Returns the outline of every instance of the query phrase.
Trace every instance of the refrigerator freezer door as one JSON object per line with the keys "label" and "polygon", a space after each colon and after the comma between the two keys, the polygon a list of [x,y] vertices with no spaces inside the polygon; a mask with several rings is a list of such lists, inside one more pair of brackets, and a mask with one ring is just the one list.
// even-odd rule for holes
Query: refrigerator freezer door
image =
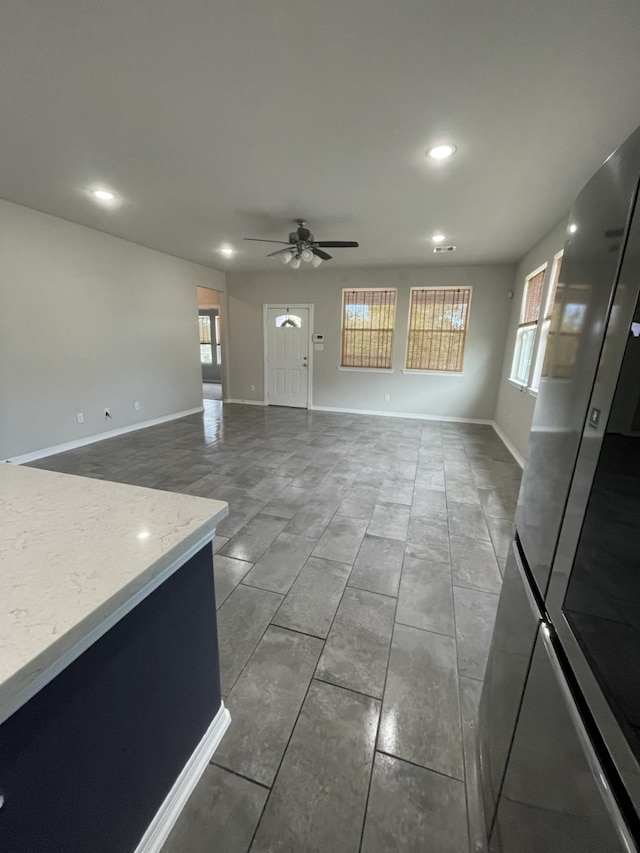
{"label": "refrigerator freezer door", "polygon": [[516,544],[512,543],[506,566],[480,705],[479,724],[480,773],[487,835],[491,832],[499,794],[502,783],[538,629],[541,618],[523,570]]}
{"label": "refrigerator freezer door", "polygon": [[516,515],[516,524],[525,556],[541,595],[545,594],[577,456],[617,278],[640,171],[640,127],[606,162],[578,196],[570,215],[572,230],[567,239],[553,311],[542,377],[531,431],[527,465],[524,471]]}
{"label": "refrigerator freezer door", "polygon": [[587,733],[551,642],[546,625],[542,625],[537,640],[490,843],[491,853],[629,853],[637,850],[611,791]]}

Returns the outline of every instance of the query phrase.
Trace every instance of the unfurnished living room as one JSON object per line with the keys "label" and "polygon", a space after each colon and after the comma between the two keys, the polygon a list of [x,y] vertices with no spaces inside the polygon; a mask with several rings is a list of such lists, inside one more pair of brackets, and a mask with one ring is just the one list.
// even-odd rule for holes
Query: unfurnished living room
{"label": "unfurnished living room", "polygon": [[[5,0],[0,11],[0,502],[0,848],[8,853],[360,853],[516,853],[504,820],[501,841],[487,812],[478,747],[478,715],[503,580],[514,540],[514,521],[538,398],[551,378],[567,385],[583,352],[581,330],[591,297],[563,262],[583,236],[571,205],[603,163],[640,125],[640,7],[635,0],[569,2],[376,0],[260,2]],[[535,831],[529,851],[615,849],[544,844]],[[606,230],[611,257],[622,248],[622,227]]]}

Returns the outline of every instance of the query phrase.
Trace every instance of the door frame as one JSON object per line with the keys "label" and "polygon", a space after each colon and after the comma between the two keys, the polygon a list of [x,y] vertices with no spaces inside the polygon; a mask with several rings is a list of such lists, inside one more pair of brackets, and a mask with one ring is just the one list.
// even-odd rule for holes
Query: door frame
{"label": "door frame", "polygon": [[264,385],[264,405],[269,405],[268,351],[268,336],[269,332],[268,321],[268,313],[270,309],[282,309],[284,313],[288,313],[290,309],[301,308],[308,309],[308,366],[307,389],[307,410],[312,409],[313,389],[313,351],[312,342],[314,323],[314,303],[293,303],[277,302],[277,303],[263,303],[263,347]]}

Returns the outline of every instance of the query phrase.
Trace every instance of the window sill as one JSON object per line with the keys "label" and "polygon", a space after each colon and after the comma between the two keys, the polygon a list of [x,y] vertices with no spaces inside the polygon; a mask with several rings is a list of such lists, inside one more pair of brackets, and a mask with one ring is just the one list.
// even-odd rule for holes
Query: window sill
{"label": "window sill", "polygon": [[391,374],[396,371],[392,368],[388,369],[382,368],[352,367],[348,367],[338,366],[337,370],[345,372],[353,372],[376,373],[380,373]]}
{"label": "window sill", "polygon": [[507,382],[514,387],[519,391],[524,393],[527,389],[527,384],[519,382],[511,378],[508,378]]}
{"label": "window sill", "polygon": [[510,378],[506,381],[522,393],[529,393],[527,394],[537,399],[538,393],[538,389],[534,389],[524,384]]}
{"label": "window sill", "polygon": [[461,372],[445,371],[425,370],[403,369],[400,371],[404,374],[415,375],[431,375],[453,377],[463,377],[465,373]]}

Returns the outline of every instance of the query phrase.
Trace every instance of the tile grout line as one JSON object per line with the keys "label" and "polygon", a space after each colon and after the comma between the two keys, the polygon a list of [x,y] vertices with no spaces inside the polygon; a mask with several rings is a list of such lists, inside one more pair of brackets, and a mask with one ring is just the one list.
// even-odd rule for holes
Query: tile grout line
{"label": "tile grout line", "polygon": [[[467,846],[470,850],[471,844],[471,828],[469,820],[469,803],[468,792],[467,771],[464,746],[464,729],[462,717],[462,710],[459,657],[458,650],[458,638],[456,605],[452,572],[452,597],[454,628],[454,638],[456,650],[456,682],[458,698],[460,746],[462,755],[462,763],[465,809],[465,813],[467,829]],[[449,499],[446,490],[446,477],[445,479],[445,497],[447,504],[447,509],[449,506]],[[450,556],[451,554],[451,532],[448,526]],[[465,455],[467,462],[469,458],[465,449]]]}
{"label": "tile grout line", "polygon": [[376,696],[357,689],[333,682],[314,674],[312,680],[334,687],[338,687],[363,697],[371,699],[382,704],[382,697]]}
{"label": "tile grout line", "polygon": [[[405,536],[402,561],[398,580],[397,595],[395,599],[394,611],[385,669],[385,675],[382,690],[382,697],[380,701],[380,706],[374,741],[374,746],[365,802],[360,839],[358,850],[361,851],[366,827],[373,775],[375,768],[375,757],[378,750],[378,743],[384,708],[384,702],[387,686],[390,664],[391,652],[395,630],[397,612],[400,595],[404,562],[406,555],[406,545],[408,534],[408,521],[407,526],[407,532]],[[414,493],[415,491],[415,477],[414,479]]]}
{"label": "tile grout line", "polygon": [[395,760],[429,772],[437,775],[441,777],[455,781],[465,786],[465,779],[445,773],[434,768],[392,753],[386,750],[376,748],[376,752],[391,758]]}
{"label": "tile grout line", "polygon": [[[241,676],[244,672],[248,664],[260,643],[263,640],[266,633],[272,623],[269,621],[266,626],[241,669],[226,693],[224,697],[226,699],[230,694]],[[272,593],[267,590],[259,590],[264,592],[268,592],[273,595],[279,593]],[[241,582],[237,585],[236,589],[243,584]],[[230,598],[233,593],[231,593],[227,600]]]}
{"label": "tile grout line", "polygon": [[[469,850],[472,850],[474,832],[471,822],[469,791],[472,781],[469,774],[468,759],[467,751],[465,747],[465,725],[462,698],[462,688],[460,672],[458,670],[458,687],[460,711],[460,725],[464,780],[464,787],[467,823],[467,841]],[[499,566],[498,558],[487,522],[487,518],[481,500],[480,504],[483,519],[487,528],[494,553]],[[455,601],[454,595],[454,623],[456,627],[456,647],[457,645],[457,627]],[[474,479],[474,487],[477,494],[478,488]],[[473,469],[470,465],[472,472],[473,477]]]}
{"label": "tile grout line", "polygon": [[226,766],[216,761],[213,757],[208,763],[208,766],[214,766],[222,770],[260,787],[270,792],[270,786]]}

